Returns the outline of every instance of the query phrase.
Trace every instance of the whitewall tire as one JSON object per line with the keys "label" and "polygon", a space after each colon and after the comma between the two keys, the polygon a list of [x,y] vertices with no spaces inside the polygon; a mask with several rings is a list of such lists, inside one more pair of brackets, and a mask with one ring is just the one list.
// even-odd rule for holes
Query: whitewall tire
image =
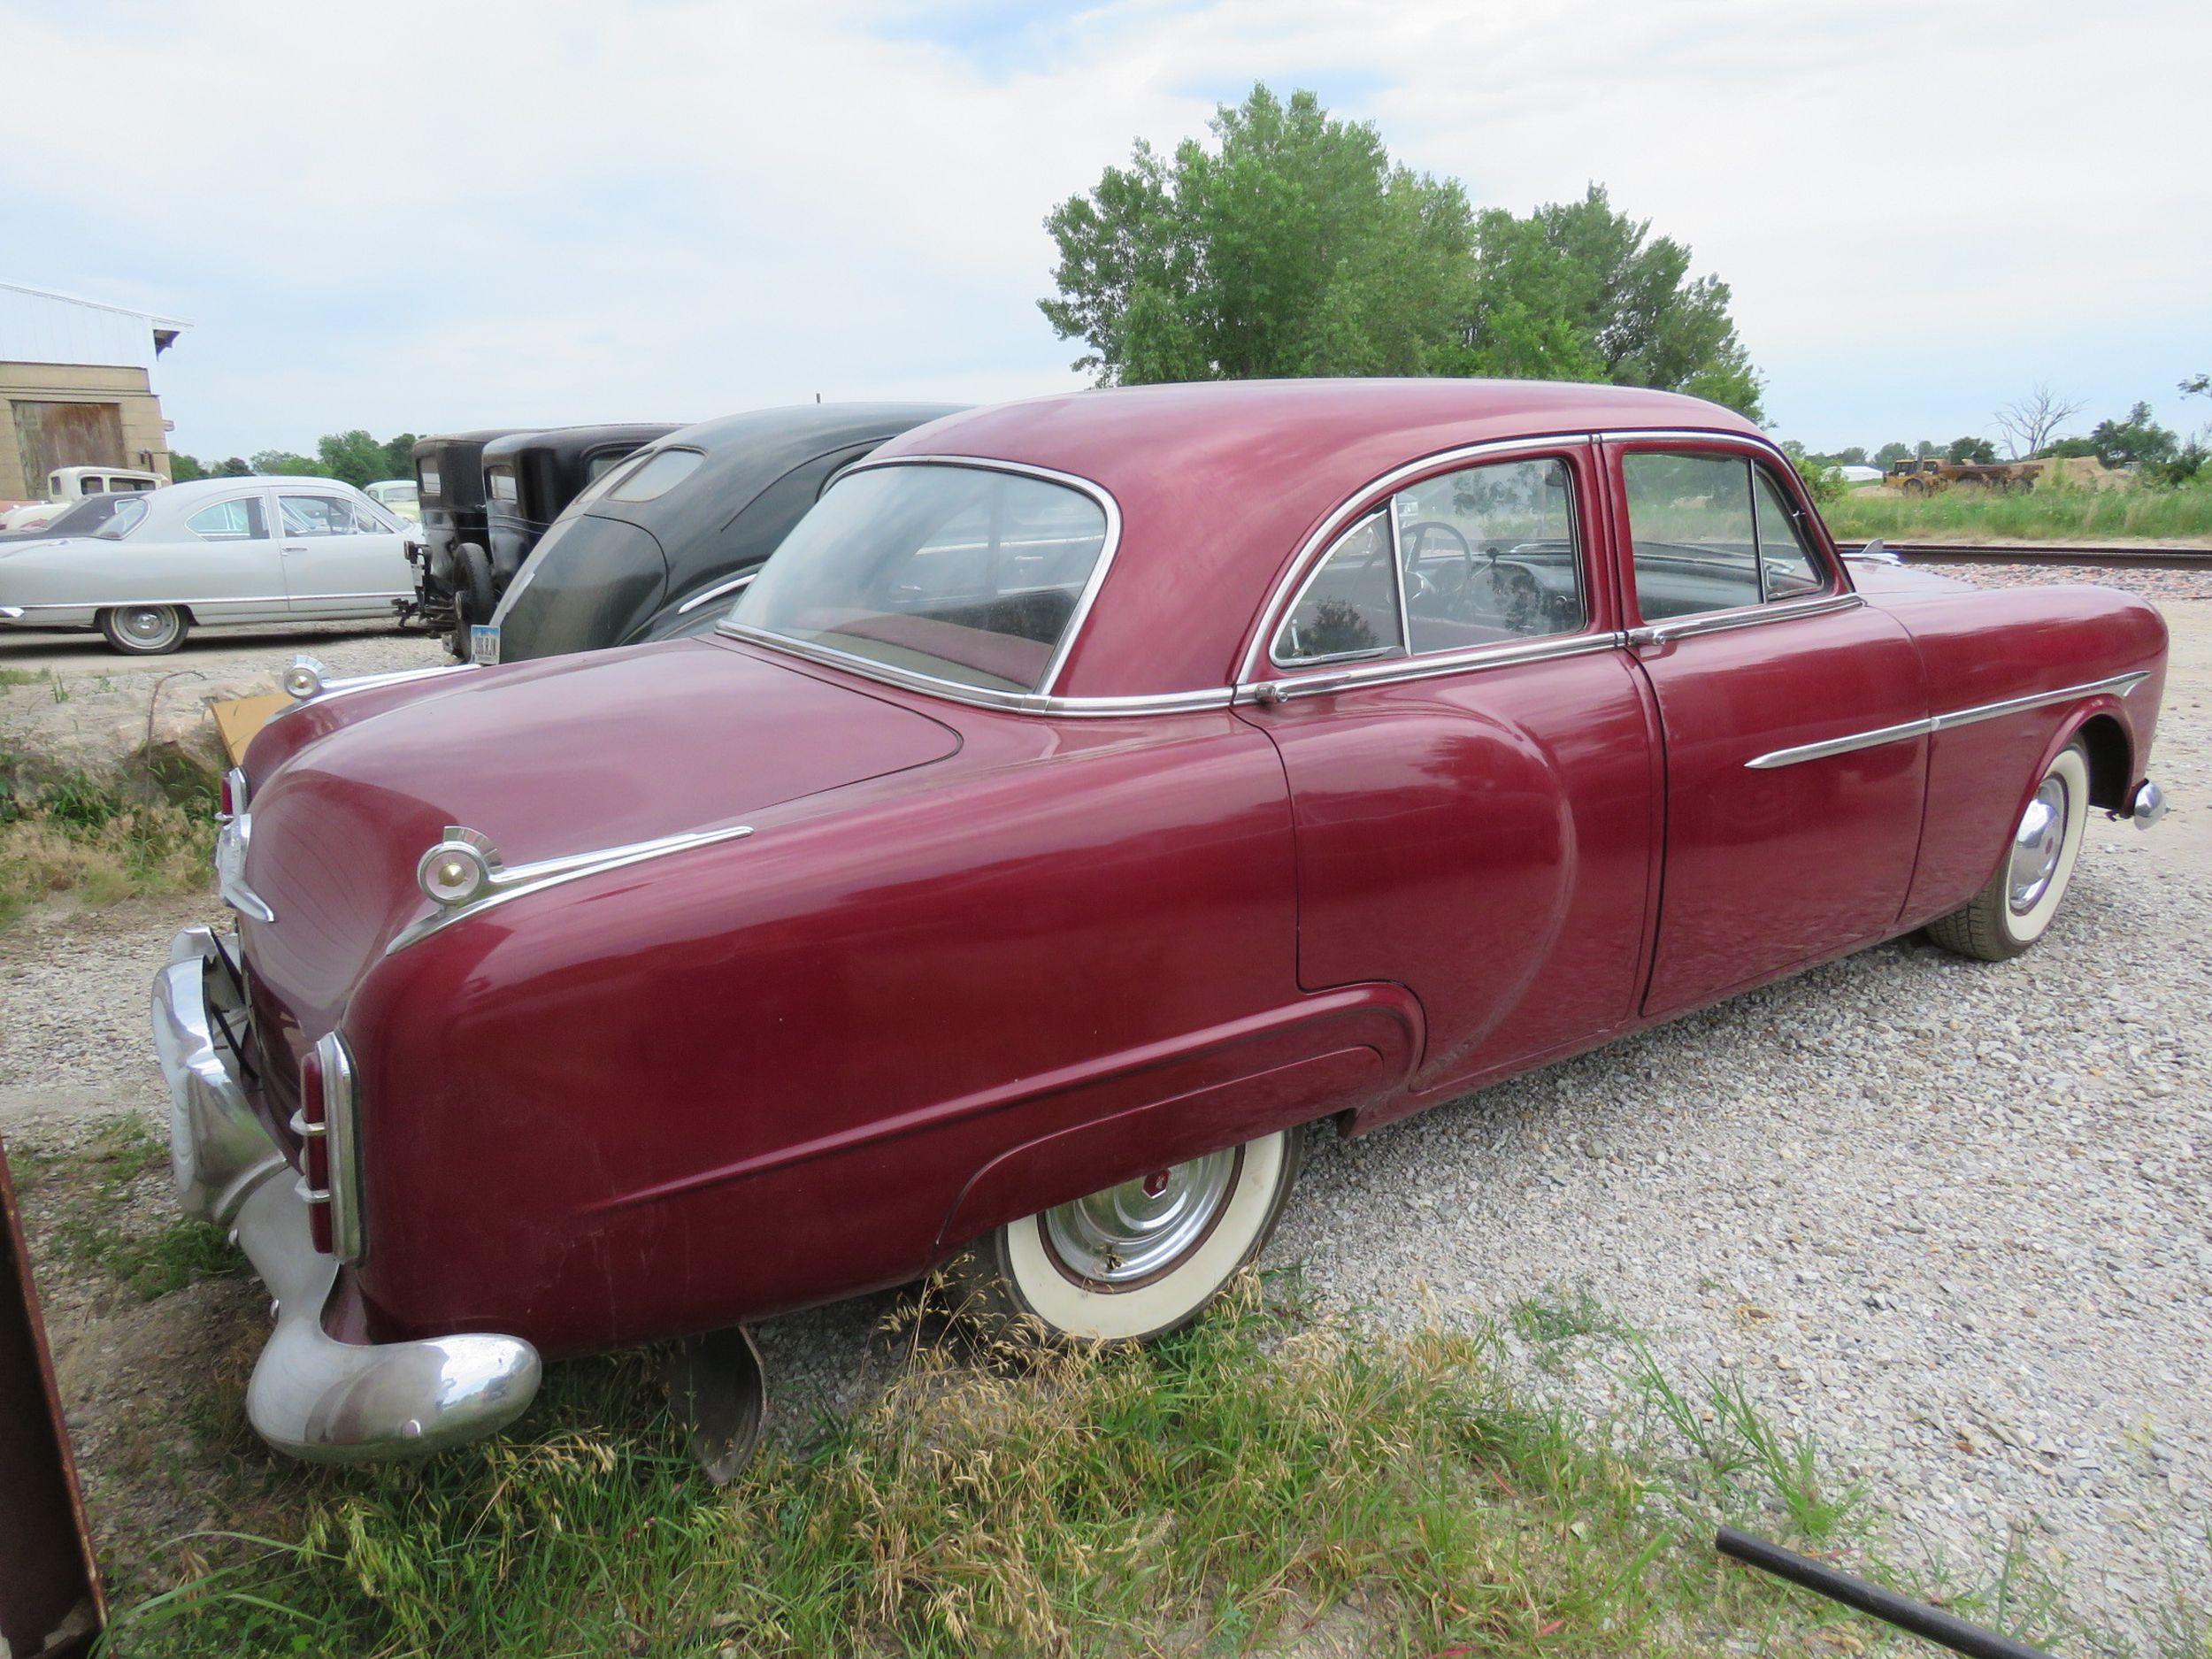
{"label": "whitewall tire", "polygon": [[98,626],[112,649],[129,655],[158,655],[173,651],[181,645],[191,625],[186,611],[176,606],[155,605],[115,607],[98,612]]}
{"label": "whitewall tire", "polygon": [[2029,949],[2048,931],[2070,886],[2091,808],[2089,768],[2085,749],[2077,741],[2062,751],[2039,781],[1989,883],[1965,907],[1928,926],[1928,935],[1939,945],[1964,956],[1987,961],[2008,960]]}
{"label": "whitewall tire", "polygon": [[1042,1329],[1048,1336],[1086,1342],[1143,1341],[1166,1334],[1191,1322],[1263,1248],[1276,1225],[1301,1164],[1306,1131],[1302,1127],[1270,1135],[1152,1173],[1003,1226],[979,1240],[947,1270],[957,1310],[988,1325]]}

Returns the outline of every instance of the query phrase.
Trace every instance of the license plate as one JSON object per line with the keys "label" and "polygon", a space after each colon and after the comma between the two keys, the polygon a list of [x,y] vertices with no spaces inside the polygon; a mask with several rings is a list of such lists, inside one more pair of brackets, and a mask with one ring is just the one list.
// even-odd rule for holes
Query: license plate
{"label": "license plate", "polygon": [[496,625],[471,625],[470,653],[472,662],[480,665],[496,665],[500,660],[500,627]]}

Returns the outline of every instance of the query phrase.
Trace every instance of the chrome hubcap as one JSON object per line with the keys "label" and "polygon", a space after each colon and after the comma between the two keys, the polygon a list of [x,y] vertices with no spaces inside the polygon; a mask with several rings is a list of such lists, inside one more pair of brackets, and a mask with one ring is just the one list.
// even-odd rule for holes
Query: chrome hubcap
{"label": "chrome hubcap", "polygon": [[2016,830],[2008,871],[2008,904],[2014,914],[2025,914],[2045,897],[2055,873],[2066,834],[2069,805],[2064,780],[2054,775],[2044,780]]}
{"label": "chrome hubcap", "polygon": [[158,610],[141,608],[123,611],[119,618],[120,631],[135,641],[144,643],[158,642],[168,636],[172,625],[166,613]]}
{"label": "chrome hubcap", "polygon": [[1239,1148],[1227,1148],[1112,1187],[1044,1212],[1042,1225],[1047,1244],[1065,1271],[1079,1279],[1110,1286],[1127,1286],[1150,1278],[1171,1266],[1204,1240],[1219,1217],[1234,1182],[1240,1156]]}

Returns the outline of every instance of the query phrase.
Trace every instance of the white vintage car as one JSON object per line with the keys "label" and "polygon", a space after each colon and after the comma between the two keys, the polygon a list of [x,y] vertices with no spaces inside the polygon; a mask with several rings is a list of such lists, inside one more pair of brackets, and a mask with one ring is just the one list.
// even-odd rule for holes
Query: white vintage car
{"label": "white vintage car", "polygon": [[29,628],[96,627],[117,651],[144,656],[174,650],[194,626],[395,617],[395,603],[411,594],[411,569],[405,556],[411,533],[390,512],[344,482],[309,477],[247,477],[201,480],[113,499],[103,520],[87,533],[0,541],[0,624]]}

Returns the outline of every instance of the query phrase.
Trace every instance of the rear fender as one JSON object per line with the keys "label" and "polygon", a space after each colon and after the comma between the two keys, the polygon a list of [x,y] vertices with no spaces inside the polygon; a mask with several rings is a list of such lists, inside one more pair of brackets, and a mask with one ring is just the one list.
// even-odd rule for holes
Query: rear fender
{"label": "rear fender", "polygon": [[1324,1006],[1286,1029],[1272,1032],[1248,1061],[1255,1068],[1225,1082],[1187,1089],[1145,1104],[1030,1140],[995,1156],[970,1179],[947,1217],[932,1259],[938,1261],[988,1230],[1164,1167],[1345,1111],[1402,1087],[1420,1051],[1422,1024],[1418,1005],[1401,986],[1365,986],[1313,999]]}

